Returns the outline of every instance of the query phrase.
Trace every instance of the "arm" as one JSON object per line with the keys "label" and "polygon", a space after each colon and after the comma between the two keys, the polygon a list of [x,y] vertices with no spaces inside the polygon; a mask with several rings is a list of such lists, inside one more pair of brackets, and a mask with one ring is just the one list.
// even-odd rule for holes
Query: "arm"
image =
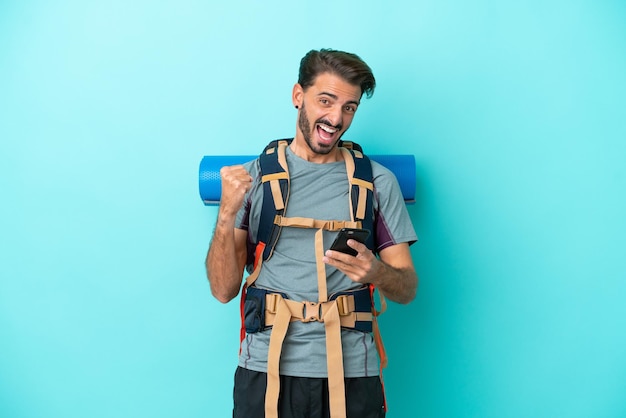
{"label": "arm", "polygon": [[246,258],[246,251],[247,231],[235,228],[236,214],[241,207],[246,193],[251,188],[252,180],[248,172],[241,166],[223,167],[220,171],[222,182],[222,193],[216,226],[207,255],[205,262],[207,277],[210,283],[212,295],[224,304],[237,296],[241,285]]}
{"label": "arm", "polygon": [[394,245],[381,250],[379,260],[365,245],[353,240],[348,240],[348,245],[359,252],[355,257],[335,251],[329,250],[325,253],[324,262],[338,268],[352,280],[359,283],[371,283],[378,287],[387,298],[396,302],[406,304],[413,300],[416,294],[418,279],[415,271],[408,244],[404,243]]}

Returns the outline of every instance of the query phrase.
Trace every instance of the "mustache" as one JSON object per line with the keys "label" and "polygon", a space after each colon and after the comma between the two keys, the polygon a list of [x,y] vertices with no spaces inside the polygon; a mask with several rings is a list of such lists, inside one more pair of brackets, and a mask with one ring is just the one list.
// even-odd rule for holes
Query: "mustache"
{"label": "mustache", "polygon": [[321,118],[316,121],[316,124],[324,124],[333,128],[338,129],[336,130],[341,130],[343,125],[342,124],[334,125],[327,120],[328,119]]}

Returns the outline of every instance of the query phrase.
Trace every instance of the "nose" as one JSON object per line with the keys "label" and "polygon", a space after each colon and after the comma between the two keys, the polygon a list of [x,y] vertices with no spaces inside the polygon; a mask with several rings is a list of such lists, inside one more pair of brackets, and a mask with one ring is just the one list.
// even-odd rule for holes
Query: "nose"
{"label": "nose", "polygon": [[342,106],[338,105],[332,107],[328,114],[329,121],[331,122],[333,126],[338,126],[342,124],[342,116],[343,118]]}

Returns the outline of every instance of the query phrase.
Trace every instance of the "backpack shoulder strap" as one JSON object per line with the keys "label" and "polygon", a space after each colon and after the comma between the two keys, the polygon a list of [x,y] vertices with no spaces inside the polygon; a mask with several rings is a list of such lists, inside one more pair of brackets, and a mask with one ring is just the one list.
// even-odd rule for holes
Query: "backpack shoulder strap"
{"label": "backpack shoulder strap", "polygon": [[352,220],[361,222],[362,228],[367,229],[371,232],[365,244],[370,250],[375,251],[375,231],[373,230],[374,220],[373,202],[374,196],[373,177],[371,161],[366,155],[362,153],[361,148],[358,144],[351,143],[351,148],[342,147],[342,152],[346,163],[346,167],[350,188],[350,200]]}
{"label": "backpack shoulder strap", "polygon": [[[275,223],[275,218],[284,216],[289,196],[289,173],[285,153],[286,148],[291,143],[292,139],[280,139],[269,143],[259,157],[263,189],[263,200],[256,245],[262,244],[262,260],[269,259],[279,238],[281,227]],[[350,186],[350,200],[352,221],[360,221],[363,227],[371,232],[365,244],[374,252],[375,246],[375,231],[373,231],[373,176],[370,158],[363,154],[361,146],[351,141],[339,141],[343,153]]]}
{"label": "backpack shoulder strap", "polygon": [[263,243],[264,246],[262,260],[267,260],[271,255],[279,236],[280,228],[276,225],[274,221],[277,215],[282,216],[285,211],[289,194],[289,175],[285,152],[286,147],[290,144],[291,139],[274,140],[268,144],[259,157],[263,189],[263,201],[257,238],[257,243]]}
{"label": "backpack shoulder strap", "polygon": [[339,147],[342,147],[351,150],[357,151],[361,153],[363,153],[362,147],[358,144],[352,141],[348,141],[340,140],[338,144]]}

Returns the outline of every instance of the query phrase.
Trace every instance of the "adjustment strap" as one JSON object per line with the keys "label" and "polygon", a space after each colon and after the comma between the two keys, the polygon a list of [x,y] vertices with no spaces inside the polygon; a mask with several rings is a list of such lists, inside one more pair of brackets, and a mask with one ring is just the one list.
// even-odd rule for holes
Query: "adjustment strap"
{"label": "adjustment strap", "polygon": [[288,173],[288,167],[286,159],[286,154],[285,150],[289,144],[289,142],[285,140],[281,140],[278,144],[278,161],[282,168]]}
{"label": "adjustment strap", "polygon": [[370,298],[372,302],[372,311],[373,315],[372,320],[372,331],[377,350],[380,360],[380,369],[381,381],[382,379],[382,369],[386,367],[388,361],[382,338],[378,324],[377,317],[384,313],[387,307],[386,300],[381,290],[378,289],[379,298],[381,307],[380,311],[376,310],[374,299],[374,294],[376,289],[375,286],[370,284]]}
{"label": "adjustment strap", "polygon": [[279,173],[275,173],[269,174],[262,176],[262,182],[264,183],[269,182],[276,210],[281,210],[285,208],[285,202],[284,202],[280,185],[280,180],[289,180],[289,174],[286,172],[281,172]]}
{"label": "adjustment strap", "polygon": [[352,186],[354,178],[355,165],[352,154],[345,148],[341,147],[340,149],[343,155],[346,167],[347,174],[349,183],[349,202],[350,216],[352,221],[354,221],[354,213],[352,199]]}
{"label": "adjustment strap", "polygon": [[278,298],[275,322],[271,333],[268,352],[267,375],[267,385],[265,397],[265,418],[278,418],[278,402],[280,390],[280,377],[279,370],[280,360],[283,342],[290,322],[291,314],[289,309],[282,298]]}
{"label": "adjustment strap", "polygon": [[387,367],[388,360],[379,327],[377,317],[374,316],[372,319],[372,331],[374,338],[375,343],[380,360],[380,372],[382,377],[382,369]]}
{"label": "adjustment strap", "polygon": [[258,277],[261,270],[262,260],[263,259],[260,259],[256,267],[252,273],[246,278],[246,284],[248,287],[252,285],[256,280]]}
{"label": "adjustment strap", "polygon": [[280,180],[285,180],[288,184],[289,180],[289,172],[286,160],[285,150],[288,145],[288,141],[282,140],[278,142],[277,147],[273,147],[266,150],[266,154],[272,154],[277,151],[277,156],[278,162],[284,171],[282,172],[271,173],[262,176],[262,183],[269,182],[276,211],[277,210],[283,210],[288,202],[284,201],[280,185]]}
{"label": "adjustment strap", "polygon": [[330,309],[324,317],[324,321],[326,334],[326,344],[327,366],[330,416],[333,418],[346,418],[345,387],[341,335],[340,318],[337,303],[332,303]]}
{"label": "adjustment strap", "polygon": [[323,229],[318,229],[315,234],[315,254],[318,282],[318,298],[319,302],[325,302],[328,300],[327,283],[326,270],[326,266],[323,260],[324,253],[323,234]]}
{"label": "adjustment strap", "polygon": [[325,322],[327,366],[329,393],[329,399],[330,417],[335,418],[346,418],[345,389],[341,335],[340,311],[336,300],[322,303],[302,302],[296,302],[284,299],[280,294],[271,294],[272,302],[276,309],[268,350],[267,377],[267,385],[265,397],[265,418],[278,418],[278,402],[280,390],[280,373],[279,369],[282,347],[289,324],[294,316],[304,317],[303,322],[316,321]]}
{"label": "adjustment strap", "polygon": [[358,179],[353,179],[353,185],[359,186],[359,194],[357,207],[356,218],[359,219],[364,219],[365,217],[368,193],[366,192],[369,190],[373,191],[373,183],[369,182],[356,178]]}
{"label": "adjustment strap", "polygon": [[249,288],[256,280],[260,274],[261,268],[263,262],[263,258],[262,256],[265,250],[266,244],[262,242],[259,242],[256,247],[255,252],[254,269],[252,273],[246,278],[246,284]]}
{"label": "adjustment strap", "polygon": [[317,229],[321,229],[329,231],[337,231],[343,228],[360,228],[362,224],[360,221],[355,222],[351,221],[327,220],[319,220],[311,218],[299,217],[287,217],[276,215],[274,219],[274,223],[279,226],[297,227],[302,228]]}
{"label": "adjustment strap", "polygon": [[[366,213],[368,190],[373,191],[373,183],[358,178],[354,178],[355,164],[353,154],[345,148],[340,148],[344,157],[349,184],[350,185],[349,192],[349,198],[351,218],[354,222],[354,219],[365,219]],[[354,211],[352,197],[352,186],[357,186],[359,191],[357,206],[356,211]],[[355,151],[355,158],[363,158],[363,154],[359,152]]]}
{"label": "adjustment strap", "polygon": [[387,401],[383,376],[383,369],[387,367],[388,363],[388,359],[380,331],[377,318],[375,315],[372,322],[372,330],[374,339],[380,362],[379,365],[379,376],[381,383],[383,394],[383,402],[384,400],[383,408],[385,412],[388,410]]}
{"label": "adjustment strap", "polygon": [[[378,289],[378,292],[380,304],[381,308],[379,312],[376,308],[374,304],[373,304],[372,309],[374,316],[379,316],[385,312],[387,308],[387,304],[386,299],[384,295],[380,289]],[[374,286],[371,286],[371,295],[372,303],[375,303],[374,302],[374,296],[373,296],[375,288]]]}

